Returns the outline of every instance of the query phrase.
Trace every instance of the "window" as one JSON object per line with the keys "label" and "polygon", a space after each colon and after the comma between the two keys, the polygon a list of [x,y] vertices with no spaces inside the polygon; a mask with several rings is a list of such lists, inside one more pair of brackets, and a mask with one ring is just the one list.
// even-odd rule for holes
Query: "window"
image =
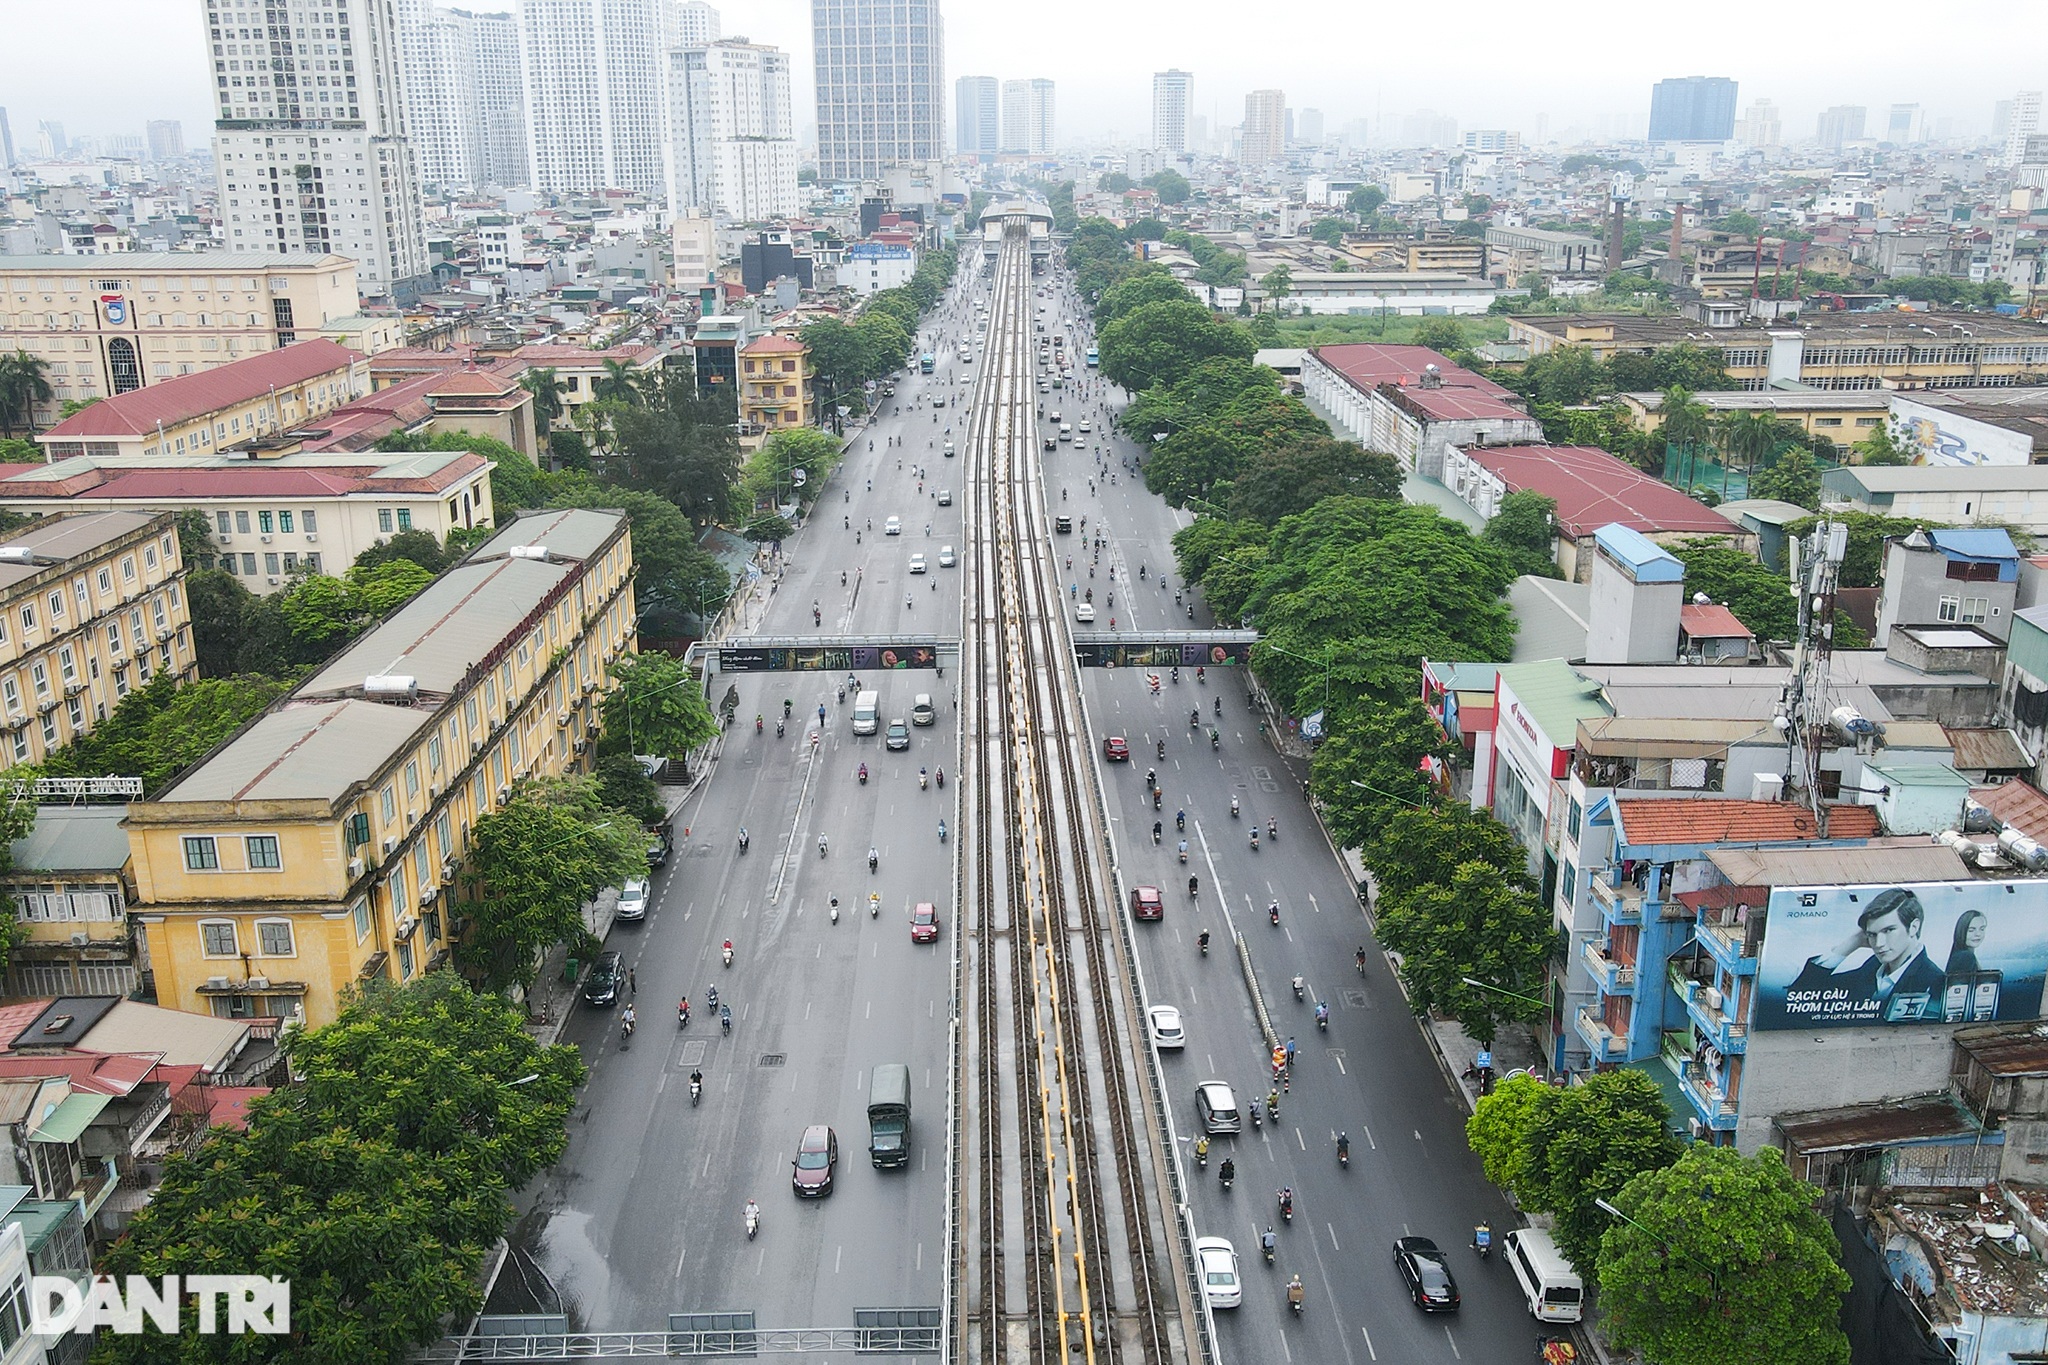
{"label": "window", "polygon": [[401,916],[409,909],[408,889],[404,866],[401,862],[396,868],[393,875],[388,879],[387,886],[394,918]]}
{"label": "window", "polygon": [[368,936],[371,926],[370,909],[368,899],[360,899],[350,908],[357,942],[360,942]]}
{"label": "window", "polygon": [[79,579],[74,582],[74,593],[82,619],[90,615],[90,600],[89,591],[85,580]]}
{"label": "window", "polygon": [[21,709],[20,689],[12,676],[0,680],[0,699],[4,699],[5,710],[11,715],[18,714]]}
{"label": "window", "polygon": [[408,799],[417,797],[420,789],[418,767],[417,762],[409,761],[406,765],[404,771],[404,780]]}
{"label": "window", "polygon": [[62,676],[67,684],[76,682],[78,677],[73,649],[68,645],[61,648],[59,657]]}
{"label": "window", "polygon": [[393,523],[392,508],[379,508],[377,514],[379,532],[390,533],[393,529]]}
{"label": "window", "polygon": [[458,855],[452,841],[452,821],[448,808],[444,806],[435,821],[435,832],[437,845],[442,858],[445,862],[454,862]]}
{"label": "window", "polygon": [[35,609],[33,603],[25,603],[20,610],[20,620],[24,631],[33,631],[36,625]]}
{"label": "window", "polygon": [[429,738],[427,749],[427,756],[430,768],[437,772],[441,769],[443,762],[443,744],[438,732]]}
{"label": "window", "polygon": [[135,562],[132,556],[127,556],[121,562],[121,571],[124,582],[133,583],[136,579],[136,571]]}
{"label": "window", "polygon": [[83,705],[78,697],[74,696],[66,699],[66,709],[74,734],[83,730],[85,723]]}
{"label": "window", "polygon": [[96,579],[98,587],[101,593],[110,593],[112,589],[112,583],[110,571],[102,566],[97,572]]}
{"label": "window", "polygon": [[1569,908],[1574,904],[1576,883],[1576,865],[1566,862],[1562,869],[1560,883],[1560,905]]}
{"label": "window", "polygon": [[187,836],[182,839],[185,863],[188,870],[219,870],[217,841],[212,836]]}
{"label": "window", "polygon": [[282,510],[277,513],[280,532],[291,533],[294,529],[294,513],[289,510]]}
{"label": "window", "polygon": [[258,528],[261,533],[271,533],[274,529],[274,517],[272,512],[265,510],[257,513]]}
{"label": "window", "polygon": [[265,574],[273,576],[280,574],[280,560],[277,552],[264,552],[263,556]]}
{"label": "window", "polygon": [[63,595],[61,591],[49,593],[47,600],[48,613],[54,623],[62,620],[65,614],[65,600]]}
{"label": "window", "polygon": [[1964,624],[1982,624],[1987,618],[1989,609],[1988,598],[1982,597],[1964,597],[1961,602],[1960,622]]}
{"label": "window", "polygon": [[40,660],[31,665],[31,674],[36,694],[40,698],[47,698],[50,693],[49,679],[46,665]]}
{"label": "window", "polygon": [[1939,599],[1937,615],[1938,620],[1944,622],[1954,622],[1959,619],[1961,602],[1959,597],[1944,595]]}
{"label": "window", "polygon": [[242,571],[244,576],[254,577],[257,573],[257,561],[256,554],[252,552],[246,552],[241,555],[243,567]]}
{"label": "window", "polygon": [[321,555],[317,552],[309,552],[304,557],[303,562],[309,571],[316,574],[321,572]]}
{"label": "window", "polygon": [[208,921],[201,923],[202,951],[207,957],[229,957],[237,955],[236,925],[229,921]]}
{"label": "window", "polygon": [[[106,628],[106,638],[110,654],[119,655],[123,649],[120,623],[111,621]],[[233,556],[224,556],[224,562],[230,566],[229,572],[232,572]]]}
{"label": "window", "polygon": [[244,534],[250,533],[251,528],[249,513],[245,510],[234,512],[237,532]]}
{"label": "window", "polygon": [[412,525],[411,510],[406,508],[399,508],[396,513],[398,528],[402,531],[411,529]]}
{"label": "window", "polygon": [[394,821],[396,817],[396,810],[395,789],[388,785],[381,790],[380,801],[382,820],[388,824]]}
{"label": "window", "polygon": [[318,529],[317,522],[317,517],[315,509],[304,509],[302,516],[303,529],[308,533],[316,533]]}
{"label": "window", "polygon": [[145,568],[152,569],[157,568],[157,552],[153,546],[144,548],[144,560]]}
{"label": "window", "polygon": [[291,956],[295,955],[292,926],[288,920],[264,920],[257,923],[259,955],[268,957]]}
{"label": "window", "polygon": [[276,836],[246,836],[245,841],[247,867],[253,870],[281,870],[279,843]]}

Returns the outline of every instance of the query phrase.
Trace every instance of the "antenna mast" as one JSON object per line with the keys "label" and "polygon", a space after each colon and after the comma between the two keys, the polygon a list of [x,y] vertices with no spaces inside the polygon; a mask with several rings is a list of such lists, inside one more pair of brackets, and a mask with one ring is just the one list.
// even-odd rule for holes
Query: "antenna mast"
{"label": "antenna mast", "polygon": [[1829,720],[1827,700],[1838,578],[1846,550],[1847,524],[1822,521],[1808,538],[1792,545],[1791,580],[1798,597],[1798,633],[1787,690],[1775,722],[1788,739],[1785,778],[1788,789],[1803,786],[1805,799],[1815,817],[1819,838],[1827,838],[1827,809],[1822,799],[1820,761]]}

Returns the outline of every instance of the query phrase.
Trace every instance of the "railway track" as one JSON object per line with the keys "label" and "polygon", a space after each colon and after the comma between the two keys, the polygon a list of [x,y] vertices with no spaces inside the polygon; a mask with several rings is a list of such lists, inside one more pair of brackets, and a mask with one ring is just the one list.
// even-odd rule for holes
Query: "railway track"
{"label": "railway track", "polygon": [[967,423],[968,592],[963,637],[961,703],[966,808],[959,977],[961,1015],[955,1081],[953,1256],[949,1271],[949,1359],[961,1362],[1164,1362],[1189,1359],[1189,1338],[1200,1332],[1168,1198],[1170,1154],[1145,1116],[1161,1112],[1140,1052],[1148,1046],[1139,1022],[1094,775],[1039,474],[1035,379],[1031,361],[1033,287],[1024,224],[1012,223],[996,265],[989,336]]}

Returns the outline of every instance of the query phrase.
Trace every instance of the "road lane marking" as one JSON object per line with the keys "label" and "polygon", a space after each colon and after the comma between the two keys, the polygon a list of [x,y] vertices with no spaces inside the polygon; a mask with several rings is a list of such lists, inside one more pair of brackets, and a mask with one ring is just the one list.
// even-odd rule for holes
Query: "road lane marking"
{"label": "road lane marking", "polygon": [[1341,1253],[1341,1246],[1333,1225],[1326,1223],[1326,1227],[1332,1244],[1333,1251]]}
{"label": "road lane marking", "polygon": [[1310,892],[1308,898],[1315,913],[1321,914],[1320,904],[1315,894]]}
{"label": "road lane marking", "polygon": [[687,1245],[679,1253],[678,1260],[676,1264],[675,1277],[680,1279],[682,1274],[684,1262],[687,1255]]}
{"label": "road lane marking", "polygon": [[1376,1143],[1370,1130],[1369,1125],[1361,1123],[1361,1127],[1367,1138],[1369,1146],[1376,1151],[1377,1147]]}
{"label": "road lane marking", "polygon": [[1377,1361],[1377,1355],[1368,1331],[1365,1327],[1361,1326],[1361,1333],[1365,1340],[1371,1360]]}
{"label": "road lane marking", "polygon": [[1342,1055],[1333,1052],[1332,1057],[1341,1075],[1348,1075],[1348,1069],[1345,1067]]}
{"label": "road lane marking", "polygon": [[843,1244],[835,1250],[834,1274],[840,1274],[841,1264],[843,1256]]}
{"label": "road lane marking", "polygon": [[1462,1359],[1462,1354],[1459,1350],[1456,1343],[1455,1338],[1450,1332],[1447,1323],[1443,1327],[1444,1332],[1454,1354],[1457,1358]]}
{"label": "road lane marking", "polygon": [[1300,1150],[1305,1153],[1306,1148],[1305,1139],[1300,1129],[1297,1126],[1294,1130]]}

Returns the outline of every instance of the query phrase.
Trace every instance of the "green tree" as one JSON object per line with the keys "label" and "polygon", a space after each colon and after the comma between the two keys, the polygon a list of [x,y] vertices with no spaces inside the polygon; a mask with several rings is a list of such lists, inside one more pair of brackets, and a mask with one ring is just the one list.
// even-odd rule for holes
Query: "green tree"
{"label": "green tree", "polygon": [[1362,216],[1375,214],[1386,202],[1387,197],[1384,191],[1375,186],[1364,186],[1353,190],[1347,195],[1345,207],[1352,214]]}
{"label": "green tree", "polygon": [[358,553],[352,568],[374,568],[393,561],[406,560],[437,575],[461,557],[437,539],[431,533],[421,529],[409,529],[375,541]]}
{"label": "green tree", "polygon": [[1346,233],[1344,221],[1335,217],[1324,217],[1316,220],[1310,228],[1311,239],[1331,247],[1342,246]]}
{"label": "green tree", "polygon": [[1525,1190],[1529,1132],[1548,1086],[1537,1077],[1524,1073],[1503,1078],[1478,1101],[1466,1125],[1467,1143],[1480,1158],[1487,1180],[1521,1200]]}
{"label": "green tree", "polygon": [[664,370],[648,390],[645,407],[624,411],[617,419],[617,445],[623,460],[623,485],[661,494],[680,507],[724,509],[739,470],[735,399],[731,392],[700,396],[693,376],[684,370]]}
{"label": "green tree", "polygon": [[274,678],[247,675],[191,681],[179,687],[173,674],[162,672],[121,699],[107,719],[45,759],[42,774],[53,777],[126,776],[140,778],[147,793],[158,794],[171,779],[237,732],[289,689],[289,684]]}
{"label": "green tree", "polygon": [[1217,558],[1248,545],[1263,549],[1268,538],[1268,528],[1250,522],[1203,516],[1175,534],[1172,542],[1178,568],[1183,581],[1204,582]]}
{"label": "green tree", "polygon": [[1404,473],[1395,457],[1326,436],[1315,436],[1270,448],[1241,467],[1231,487],[1230,515],[1273,525],[1288,516],[1303,512],[1325,497],[1349,495],[1399,501]]}
{"label": "green tree", "polygon": [[1554,1215],[1553,1234],[1561,1250],[1585,1278],[1594,1278],[1599,1268],[1602,1235],[1612,1220],[1595,1202],[1614,1199],[1634,1176],[1668,1167],[1678,1154],[1678,1143],[1669,1131],[1670,1111],[1655,1081],[1641,1069],[1621,1068],[1587,1075],[1579,1085],[1545,1091],[1529,1131],[1525,1165],[1528,1206]]}
{"label": "green tree", "polygon": [[[1367,703],[1332,716],[1325,740],[1317,748],[1312,767],[1311,790],[1322,809],[1325,826],[1343,847],[1360,847],[1370,842],[1381,827],[1401,812],[1425,807],[1434,790],[1419,769],[1424,757],[1444,754],[1445,739],[1419,702],[1412,697],[1390,703]],[[1302,711],[1311,711],[1320,701],[1320,695],[1295,702]]]}
{"label": "green tree", "polygon": [[1533,891],[1537,888],[1527,872],[1526,854],[1513,833],[1488,813],[1451,802],[1434,802],[1390,810],[1369,830],[1361,848],[1381,903],[1402,901],[1422,888],[1437,883],[1448,870],[1469,863],[1480,862],[1497,870],[1512,888]]}
{"label": "green tree", "polygon": [[730,574],[714,557],[699,547],[691,521],[674,504],[658,494],[580,482],[566,487],[549,501],[550,506],[624,510],[628,514],[635,570],[635,597],[643,611],[658,608],[686,609],[703,614],[715,614],[724,604],[732,589]]}
{"label": "green tree", "polygon": [[1793,503],[1813,511],[1818,511],[1821,492],[1820,473],[1810,452],[1796,447],[1785,452],[1774,464],[1751,475],[1748,484],[1748,495],[1753,498],[1771,498]]}
{"label": "green tree", "polygon": [[[1453,870],[1447,883],[1426,885],[1394,904],[1382,903],[1376,930],[1381,943],[1401,956],[1398,972],[1416,1015],[1434,1011],[1450,1015],[1483,1047],[1491,1046],[1501,1023],[1539,1018],[1547,1008],[1530,991],[1539,989],[1557,942],[1549,911],[1531,893],[1512,884],[1495,867],[1482,863],[1466,863]],[[1499,988],[1484,989],[1466,984],[1467,977]]]}
{"label": "green tree", "polygon": [[1610,1201],[1632,1221],[1612,1223],[1601,1239],[1599,1285],[1614,1345],[1668,1365],[1723,1365],[1729,1361],[1770,1359],[1810,1365],[1847,1365],[1851,1351],[1838,1317],[1851,1280],[1838,1261],[1838,1241],[1817,1208],[1822,1192],[1790,1174],[1778,1149],[1766,1146],[1749,1158],[1730,1148],[1693,1143],[1672,1165],[1635,1175]]}
{"label": "green tree", "polygon": [[[1907,535],[1917,527],[1942,530],[1942,524],[1911,518],[1897,518],[1857,512],[1833,512],[1826,519],[1844,525],[1847,530],[1846,553],[1839,572],[1839,584],[1844,587],[1873,588],[1881,585],[1886,540]],[[1788,537],[1803,538],[1810,536],[1820,518],[1811,516],[1786,523],[1784,529]]]}
{"label": "green tree", "polygon": [[600,756],[593,766],[593,776],[597,784],[600,802],[607,807],[624,812],[643,825],[652,825],[664,819],[666,809],[657,785],[646,771],[638,757],[622,750]]}
{"label": "green tree", "polygon": [[1173,170],[1167,169],[1155,173],[1144,180],[1143,184],[1155,192],[1161,204],[1168,206],[1177,206],[1187,201],[1192,192],[1192,187],[1185,177]]}
{"label": "green tree", "polygon": [[1746,471],[1753,471],[1768,462],[1773,454],[1795,438],[1788,436],[1787,424],[1767,410],[1740,410],[1723,415],[1714,425],[1721,447],[1732,466],[1738,461]]}
{"label": "green tree", "polygon": [[645,872],[645,843],[638,821],[599,805],[596,784],[586,777],[522,781],[502,807],[477,819],[473,830],[469,866],[477,884],[470,933],[459,954],[493,993],[515,985],[529,989],[535,980],[541,955],[558,944],[585,945],[593,942],[581,908],[603,888]]}
{"label": "green tree", "polygon": [[748,521],[741,531],[743,537],[757,544],[784,541],[793,535],[795,529],[787,519],[774,512],[762,512]]}
{"label": "green tree", "polygon": [[0,463],[39,464],[46,462],[44,448],[32,441],[11,437],[0,437]]}
{"label": "green tree", "polygon": [[1216,417],[1245,397],[1266,398],[1278,393],[1278,375],[1273,370],[1253,363],[1248,357],[1217,357],[1203,360],[1178,378],[1157,384],[1135,395],[1118,419],[1119,427],[1142,445],[1152,446],[1156,439],[1186,429]]}
{"label": "green tree", "polygon": [[604,694],[601,711],[604,733],[603,750],[616,746],[629,752],[657,755],[681,755],[715,737],[718,729],[700,685],[683,661],[665,653],[626,653],[611,666],[612,688]]}
{"label": "green tree", "polygon": [[1563,346],[1534,357],[1525,365],[1522,376],[1523,392],[1542,403],[1571,406],[1587,403],[1605,387],[1605,376],[1590,350],[1576,346]]}
{"label": "green tree", "polygon": [[408,559],[395,559],[369,566],[358,563],[350,566],[345,578],[352,607],[365,625],[382,618],[412,599],[432,581],[434,573],[425,567]]}
{"label": "green tree", "polygon": [[1879,466],[1902,466],[1912,463],[1912,456],[1896,439],[1888,422],[1879,422],[1862,441],[1855,443],[1854,448],[1858,464]]}
{"label": "green tree", "polygon": [[1507,494],[1481,533],[1481,540],[1499,550],[1517,574],[1556,578],[1563,577],[1555,561],[1555,499],[1527,489]]}
{"label": "green tree", "polygon": [[630,406],[636,406],[643,400],[642,386],[647,377],[647,372],[636,367],[630,360],[607,358],[602,362],[602,372],[592,382],[593,400],[611,401]]}
{"label": "green tree", "polygon": [[[787,497],[808,506],[822,494],[825,482],[843,458],[839,441],[826,432],[812,428],[795,428],[776,433],[758,449],[742,471],[740,487],[751,506],[771,505]],[[800,487],[792,475],[800,469],[805,475]]]}
{"label": "green tree", "polygon": [[1260,286],[1265,295],[1276,302],[1283,300],[1291,293],[1291,267],[1284,263],[1276,266],[1260,279]]}
{"label": "green tree", "polygon": [[1132,188],[1135,183],[1129,176],[1121,172],[1107,172],[1098,178],[1097,185],[1098,190],[1106,193],[1121,194]]}
{"label": "green tree", "polygon": [[1746,211],[1733,210],[1712,221],[1709,226],[1717,231],[1752,240],[1756,239],[1762,231],[1762,221]]}
{"label": "green tree", "polygon": [[1693,397],[1692,392],[1682,387],[1674,387],[1664,391],[1660,410],[1662,418],[1657,434],[1666,444],[1682,446],[1705,444],[1712,435],[1711,418],[1707,408]]}
{"label": "green tree", "polygon": [[1106,326],[1147,303],[1173,303],[1190,301],[1191,297],[1186,287],[1163,268],[1155,265],[1144,265],[1134,270],[1115,284],[1104,290],[1093,311],[1098,327]]}
{"label": "green tree", "polygon": [[32,437],[35,433],[34,409],[37,405],[49,403],[55,394],[48,381],[49,364],[43,359],[18,348],[12,355],[0,355],[0,431],[26,430]]}
{"label": "green tree", "polygon": [[1134,392],[1179,376],[1209,357],[1232,357],[1248,361],[1256,348],[1251,338],[1238,329],[1215,321],[1205,307],[1191,299],[1143,304],[1104,328],[1097,336],[1102,373],[1118,386]]}
{"label": "green tree", "polygon": [[1429,348],[1447,356],[1454,352],[1467,349],[1468,343],[1464,328],[1456,319],[1449,317],[1431,317],[1423,320],[1416,328],[1411,338],[1412,344]]}
{"label": "green tree", "polygon": [[868,380],[877,377],[870,372],[868,350],[861,335],[839,319],[829,318],[807,325],[800,333],[800,338],[810,351],[809,362],[818,380],[820,402],[825,403],[842,394],[853,392]]}
{"label": "green tree", "polygon": [[237,1273],[284,1275],[292,1281],[292,1331],[282,1336],[146,1335],[102,1338],[95,1358],[126,1365],[205,1365],[224,1360],[309,1365],[401,1360],[477,1310],[482,1256],[511,1223],[510,1193],[558,1158],[566,1146],[566,1120],[586,1072],[573,1047],[537,1047],[516,1010],[472,994],[452,974],[436,972],[403,987],[369,987],[327,1028],[297,1035],[287,1044],[298,1083],[253,1100],[246,1131],[218,1130],[191,1156],[172,1156],[153,1200],[105,1256],[105,1271],[153,1276],[185,1266],[235,1266]]}
{"label": "green tree", "polygon": [[1687,542],[1671,547],[1671,552],[1685,565],[1685,588],[1688,595],[1704,592],[1711,600],[1724,604],[1762,640],[1790,641],[1797,628],[1797,602],[1784,575],[1766,568],[1748,554],[1717,538]]}
{"label": "green tree", "polygon": [[212,558],[215,552],[213,540],[214,526],[207,512],[196,508],[187,508],[175,514],[174,523],[181,561],[188,570],[195,569]]}
{"label": "green tree", "polygon": [[539,368],[526,371],[517,382],[533,396],[534,415],[539,432],[544,438],[563,414],[565,406],[565,385],[554,368]]}

